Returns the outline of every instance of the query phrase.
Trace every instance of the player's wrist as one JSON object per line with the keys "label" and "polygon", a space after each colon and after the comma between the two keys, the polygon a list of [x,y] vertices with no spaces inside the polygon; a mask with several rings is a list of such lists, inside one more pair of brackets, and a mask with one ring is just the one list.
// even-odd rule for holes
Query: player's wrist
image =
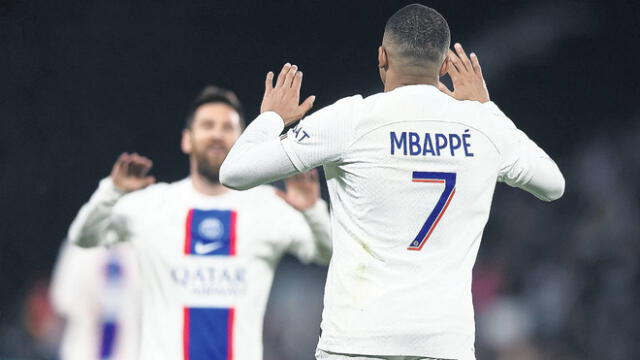
{"label": "player's wrist", "polygon": [[256,120],[258,120],[262,123],[266,124],[271,127],[280,127],[280,130],[284,129],[285,121],[281,115],[274,110],[266,110],[260,114]]}
{"label": "player's wrist", "polygon": [[128,189],[124,186],[121,184],[120,184],[118,180],[113,178],[114,177],[109,177],[109,178],[111,181],[112,186],[115,191],[123,195],[129,192],[134,191],[129,189]]}
{"label": "player's wrist", "polygon": [[112,200],[116,200],[120,198],[126,194],[126,191],[124,191],[115,185],[113,180],[110,176],[101,180],[98,187],[98,191],[104,199]]}
{"label": "player's wrist", "polygon": [[484,107],[488,109],[492,112],[499,115],[503,115],[503,113],[499,107],[493,101],[489,100],[490,101],[483,102],[482,104]]}
{"label": "player's wrist", "polygon": [[319,198],[311,205],[307,208],[303,210],[299,210],[306,216],[304,217],[310,217],[312,218],[318,216],[318,215],[328,211],[328,208],[326,202],[320,198]]}

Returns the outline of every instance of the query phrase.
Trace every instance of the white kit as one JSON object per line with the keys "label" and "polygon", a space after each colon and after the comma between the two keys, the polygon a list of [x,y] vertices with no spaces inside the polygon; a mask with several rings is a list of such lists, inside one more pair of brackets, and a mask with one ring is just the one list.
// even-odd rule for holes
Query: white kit
{"label": "white kit", "polygon": [[262,186],[246,192],[230,191],[218,196],[206,196],[194,191],[190,178],[171,184],[157,184],[123,196],[108,178],[103,180],[91,199],[81,210],[70,229],[69,237],[72,242],[85,247],[128,241],[133,245],[139,265],[142,297],[142,323],[140,360],[172,359],[190,360],[211,359],[229,360],[235,359],[262,360],[262,324],[267,300],[276,266],[281,256],[289,250],[304,262],[328,263],[331,253],[326,204],[320,200],[309,210],[300,212],[292,208],[276,195],[273,186]]}
{"label": "white kit", "polygon": [[[326,284],[321,337],[318,348],[329,352],[352,354],[423,356],[450,359],[474,359],[474,317],[471,292],[472,270],[489,213],[496,181],[527,190],[542,200],[552,200],[562,195],[564,180],[555,163],[491,102],[457,101],[430,85],[412,85],[364,98],[359,96],[348,97],[305,118],[284,137],[279,137],[284,122],[275,112],[266,112],[253,121],[231,151],[220,172],[223,183],[245,188],[297,171],[303,172],[324,165],[332,206],[332,234],[334,249]],[[281,165],[283,156],[293,164],[290,169]]]}

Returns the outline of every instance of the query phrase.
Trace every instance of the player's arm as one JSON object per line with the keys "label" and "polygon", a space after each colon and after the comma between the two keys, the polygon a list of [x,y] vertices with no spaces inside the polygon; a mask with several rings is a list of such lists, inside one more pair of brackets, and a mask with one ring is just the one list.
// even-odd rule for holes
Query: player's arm
{"label": "player's arm", "polygon": [[302,74],[295,65],[286,64],[280,73],[274,87],[272,73],[267,74],[265,85],[265,92],[261,108],[261,115],[254,119],[235,144],[226,158],[220,170],[220,179],[222,184],[228,187],[242,190],[287,177],[297,172],[305,172],[315,167],[338,160],[350,136],[350,118],[352,102],[342,100],[307,117],[281,138],[280,135],[284,127],[300,120],[313,104],[314,96],[309,97],[301,105],[299,101]]}
{"label": "player's arm", "polygon": [[129,154],[123,153],[116,161],[108,178],[103,179],[89,201],[80,210],[70,227],[68,235],[69,241],[81,247],[92,247],[111,244],[127,240],[128,233],[126,219],[122,216],[117,214],[114,210],[119,200],[127,193],[141,189],[156,181],[153,177],[147,175],[152,166],[151,160],[137,154]]}
{"label": "player's arm", "polygon": [[62,316],[67,316],[67,314],[73,307],[73,301],[75,297],[74,285],[70,278],[75,280],[75,276],[78,272],[73,267],[73,249],[70,248],[69,244],[65,242],[61,248],[55,265],[49,290],[51,302],[56,312]]}
{"label": "player's arm", "polygon": [[301,119],[307,111],[311,109],[315,97],[309,97],[301,104],[299,103],[302,74],[295,65],[287,63],[283,67],[274,86],[273,81],[274,74],[270,71],[265,78],[265,91],[261,107],[261,114],[247,128],[236,142],[223,163],[220,172],[220,179],[222,184],[228,187],[240,190],[245,190],[252,187],[277,180],[296,173],[295,168],[280,144],[279,137],[284,127]]}
{"label": "player's arm", "polygon": [[522,131],[518,129],[508,117],[502,113],[494,103],[490,102],[484,105],[490,109],[504,125],[501,134],[501,154],[503,161],[498,176],[498,181],[506,183],[510,186],[519,188],[528,192],[544,201],[553,201],[559,199],[564,194],[565,180],[556,163],[533,141]]}
{"label": "player's arm", "polygon": [[469,58],[460,44],[454,44],[455,52],[449,51],[447,59],[448,63],[448,72],[454,86],[454,91],[450,90],[440,82],[438,88],[445,93],[459,100],[471,100],[481,102],[497,123],[501,124],[499,134],[503,161],[498,176],[498,181],[504,182],[513,187],[520,188],[545,201],[552,201],[561,197],[564,193],[565,181],[563,176],[556,164],[549,156],[520,130],[512,122],[491,100],[482,74],[482,70],[476,54],[472,53]]}
{"label": "player's arm", "polygon": [[278,191],[277,193],[284,201],[303,215],[304,222],[296,221],[299,217],[288,219],[283,219],[285,224],[284,228],[289,234],[289,245],[288,250],[297,256],[302,262],[315,262],[321,264],[328,264],[332,251],[330,224],[330,218],[326,203],[320,197],[320,187],[317,170],[312,170],[305,174],[297,174],[286,179],[285,184],[286,192]]}

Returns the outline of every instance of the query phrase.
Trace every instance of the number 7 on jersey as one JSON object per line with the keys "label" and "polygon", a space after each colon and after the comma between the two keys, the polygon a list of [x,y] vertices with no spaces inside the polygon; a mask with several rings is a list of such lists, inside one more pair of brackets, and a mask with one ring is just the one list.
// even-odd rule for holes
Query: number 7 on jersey
{"label": "number 7 on jersey", "polygon": [[445,184],[444,190],[419,232],[408,248],[408,250],[420,251],[432,233],[445,212],[455,193],[456,177],[456,173],[436,172],[424,172],[414,171],[412,177],[412,182],[419,183],[428,183]]}

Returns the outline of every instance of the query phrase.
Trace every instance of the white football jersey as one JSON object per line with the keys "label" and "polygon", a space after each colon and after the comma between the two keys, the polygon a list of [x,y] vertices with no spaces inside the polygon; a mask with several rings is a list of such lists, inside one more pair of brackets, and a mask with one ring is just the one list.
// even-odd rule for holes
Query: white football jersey
{"label": "white football jersey", "polygon": [[219,196],[206,196],[195,191],[189,178],[172,184],[157,184],[123,196],[115,188],[110,179],[104,179],[90,201],[81,210],[70,229],[69,239],[84,247],[130,240],[139,262],[142,296],[142,327],[140,359],[147,360],[169,359],[174,360],[228,360],[235,359],[258,360],[262,358],[262,325],[267,300],[275,268],[283,252],[290,251],[303,261],[329,262],[330,254],[329,220],[325,202],[320,201],[312,208],[302,213],[292,208],[276,195],[273,187],[263,186],[247,192],[229,191]]}
{"label": "white football jersey", "polygon": [[137,360],[140,330],[140,297],[139,290],[140,284],[135,259],[131,245],[127,243],[120,244],[109,249],[103,248],[83,249],[71,244],[65,243],[61,250],[55,268],[50,289],[52,303],[57,313],[65,319],[64,330],[60,347],[60,360]]}
{"label": "white football jersey", "polygon": [[[474,316],[471,291],[472,270],[489,213],[496,180],[524,188],[545,201],[561,196],[565,182],[555,163],[505,116],[494,104],[455,100],[429,85],[413,85],[364,98],[357,96],[346,98],[307,117],[280,142],[297,170],[303,172],[323,164],[331,199],[333,251],[325,292],[320,349],[337,353],[416,356],[465,360],[474,358]],[[244,135],[256,142],[257,134],[273,134],[282,128],[282,119],[273,112],[261,115]]]}

